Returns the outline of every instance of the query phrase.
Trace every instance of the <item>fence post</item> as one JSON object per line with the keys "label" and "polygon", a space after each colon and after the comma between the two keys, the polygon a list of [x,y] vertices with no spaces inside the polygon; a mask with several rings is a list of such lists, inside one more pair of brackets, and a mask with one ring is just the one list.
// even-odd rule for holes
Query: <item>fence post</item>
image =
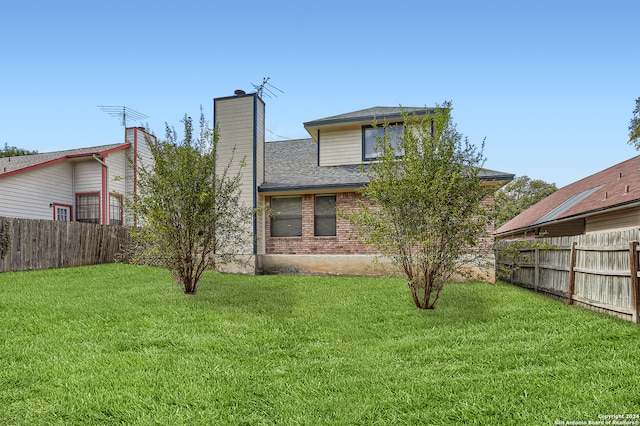
{"label": "fence post", "polygon": [[640,293],[638,274],[638,255],[637,253],[638,241],[632,241],[629,246],[630,264],[630,279],[632,322],[637,324],[639,321],[639,291]]}
{"label": "fence post", "polygon": [[567,304],[569,305],[573,304],[573,296],[575,288],[575,268],[577,253],[576,247],[577,243],[576,241],[573,241],[571,247],[570,259],[569,272],[568,293],[567,298]]}
{"label": "fence post", "polygon": [[537,244],[536,245],[534,253],[534,291],[536,292],[538,291],[539,281],[539,250]]}

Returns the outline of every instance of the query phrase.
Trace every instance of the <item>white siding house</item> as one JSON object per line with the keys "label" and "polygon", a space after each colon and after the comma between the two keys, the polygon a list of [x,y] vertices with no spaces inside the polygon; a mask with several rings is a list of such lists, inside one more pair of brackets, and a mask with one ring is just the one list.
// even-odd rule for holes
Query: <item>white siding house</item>
{"label": "white siding house", "polygon": [[150,159],[150,153],[147,144],[136,142],[150,140],[155,143],[156,138],[140,128],[126,128],[125,133],[125,142],[121,143],[62,151],[14,157],[0,158],[0,216],[34,219],[77,221],[105,224],[122,224],[131,220],[125,219],[127,201],[135,190],[137,173],[130,159],[137,158]]}

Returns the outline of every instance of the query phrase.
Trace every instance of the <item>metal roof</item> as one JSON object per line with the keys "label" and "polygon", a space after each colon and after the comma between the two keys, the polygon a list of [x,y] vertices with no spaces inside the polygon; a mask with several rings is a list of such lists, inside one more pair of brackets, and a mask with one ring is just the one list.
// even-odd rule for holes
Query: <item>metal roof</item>
{"label": "metal roof", "polygon": [[552,221],[562,216],[564,213],[572,208],[588,197],[604,185],[599,185],[599,186],[586,190],[580,193],[575,194],[565,201],[543,216],[533,223],[533,225],[537,225]]}

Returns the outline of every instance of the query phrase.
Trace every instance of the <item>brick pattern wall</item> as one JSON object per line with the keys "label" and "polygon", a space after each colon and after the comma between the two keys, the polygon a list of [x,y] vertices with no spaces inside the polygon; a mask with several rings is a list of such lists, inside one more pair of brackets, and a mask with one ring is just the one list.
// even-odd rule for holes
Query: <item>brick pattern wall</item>
{"label": "brick pattern wall", "polygon": [[[269,215],[264,215],[265,220],[266,254],[378,254],[374,247],[360,243],[357,239],[350,223],[344,220],[337,219],[336,228],[336,236],[329,237],[325,236],[319,237],[314,236],[314,205],[315,195],[306,193],[302,198],[302,237],[271,237],[270,219]],[[356,209],[358,200],[363,199],[359,194],[352,192],[336,194],[336,207],[345,211],[351,211]],[[477,247],[472,251],[483,253],[492,253],[492,248],[494,227],[491,223],[487,230],[489,234],[480,241]],[[484,203],[490,205],[493,201],[493,197],[489,197]],[[266,197],[266,203],[270,206],[270,197]]]}
{"label": "brick pattern wall", "polygon": [[[302,237],[271,237],[270,217],[265,215],[266,254],[377,254],[375,248],[361,243],[356,239],[351,226],[347,221],[337,219],[336,226],[336,236],[314,236],[314,215],[315,195],[306,193],[302,198]],[[336,205],[338,209],[343,209],[347,211],[355,209],[357,201],[361,196],[355,193],[336,193]],[[266,197],[266,203],[270,206],[270,197]]]}

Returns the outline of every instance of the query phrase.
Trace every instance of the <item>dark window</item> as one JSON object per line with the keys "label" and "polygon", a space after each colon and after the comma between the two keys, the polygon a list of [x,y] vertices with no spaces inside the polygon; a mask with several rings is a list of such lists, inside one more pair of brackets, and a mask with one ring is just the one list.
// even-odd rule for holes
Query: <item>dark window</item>
{"label": "dark window", "polygon": [[113,225],[123,225],[123,199],[121,195],[114,194],[110,194],[109,217],[109,223]]}
{"label": "dark window", "polygon": [[314,228],[316,236],[336,236],[336,195],[317,195],[315,198],[315,205]]}
{"label": "dark window", "polygon": [[77,194],[77,221],[80,222],[93,223],[98,224],[100,216],[99,211],[100,208],[99,195],[98,193],[91,193],[89,194]]}
{"label": "dark window", "polygon": [[383,141],[385,130],[397,156],[402,155],[399,144],[402,139],[402,135],[404,127],[402,124],[388,125],[386,128],[381,126],[377,127],[373,127],[369,126],[363,127],[363,160],[374,160],[382,155],[382,147],[378,145]]}
{"label": "dark window", "polygon": [[271,237],[296,237],[302,235],[302,197],[271,197]]}

